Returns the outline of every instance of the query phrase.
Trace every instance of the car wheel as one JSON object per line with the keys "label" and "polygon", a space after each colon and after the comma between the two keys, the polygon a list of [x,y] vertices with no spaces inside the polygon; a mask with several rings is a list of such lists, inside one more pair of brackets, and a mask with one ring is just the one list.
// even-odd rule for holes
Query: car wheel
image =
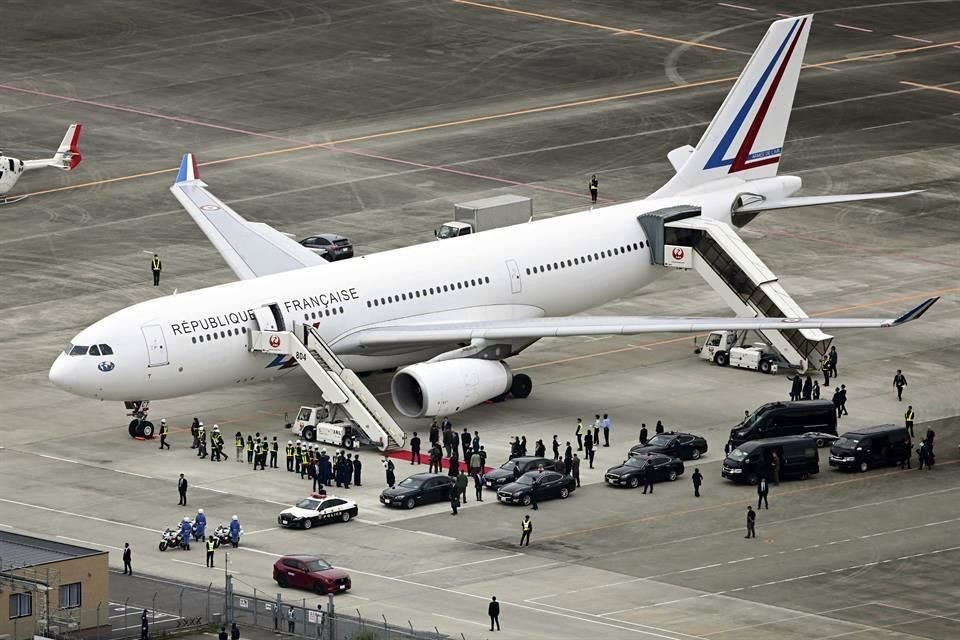
{"label": "car wheel", "polygon": [[560,491],[559,496],[561,499],[565,499],[569,497],[570,493],[569,489],[567,487],[563,487]]}
{"label": "car wheel", "polygon": [[312,528],[313,524],[313,523],[312,519],[307,518],[309,519],[305,519],[303,523],[303,527],[305,530],[308,529]]}
{"label": "car wheel", "polygon": [[531,378],[525,374],[519,374],[514,376],[510,390],[511,394],[516,398],[520,399],[527,398],[531,393],[533,384]]}
{"label": "car wheel", "polygon": [[691,459],[696,460],[697,460],[702,456],[701,452],[697,449],[693,449],[691,453]]}
{"label": "car wheel", "polygon": [[628,481],[628,486],[631,488],[636,488],[640,485],[639,478],[636,476],[631,476]]}
{"label": "car wheel", "polygon": [[416,504],[415,498],[411,497],[407,499],[405,503],[405,507],[409,510],[415,508]]}
{"label": "car wheel", "polygon": [[276,581],[279,587],[284,588],[288,587],[288,583],[285,575],[281,573],[276,576]]}
{"label": "car wheel", "polygon": [[318,581],[314,583],[313,591],[318,595],[323,595],[327,593],[327,590],[322,582]]}
{"label": "car wheel", "polygon": [[521,501],[520,501],[523,506],[530,506],[532,502],[532,497],[528,494],[526,494],[522,496]]}
{"label": "car wheel", "polygon": [[160,551],[162,552],[166,550],[167,549],[167,545],[166,541],[161,541],[158,546]]}
{"label": "car wheel", "polygon": [[869,465],[867,461],[861,461],[859,465],[859,470],[861,473],[865,472],[869,469]]}
{"label": "car wheel", "polygon": [[341,521],[345,523],[350,521],[351,517],[352,517],[350,512],[348,511],[344,511],[341,515]]}
{"label": "car wheel", "polygon": [[717,352],[714,357],[714,362],[719,366],[723,367],[729,365],[729,359],[727,354],[723,352]]}
{"label": "car wheel", "polygon": [[771,366],[771,362],[767,360],[761,360],[759,364],[758,369],[761,373],[768,374],[770,373],[772,368]]}
{"label": "car wheel", "polygon": [[154,427],[153,423],[148,421],[144,421],[139,429],[140,435],[145,438],[152,438],[154,434]]}
{"label": "car wheel", "polygon": [[675,481],[678,477],[677,471],[675,470],[669,470],[667,478],[670,482]]}
{"label": "car wheel", "polygon": [[315,441],[316,437],[316,430],[314,426],[310,425],[307,425],[303,427],[301,435],[307,441],[311,442]]}

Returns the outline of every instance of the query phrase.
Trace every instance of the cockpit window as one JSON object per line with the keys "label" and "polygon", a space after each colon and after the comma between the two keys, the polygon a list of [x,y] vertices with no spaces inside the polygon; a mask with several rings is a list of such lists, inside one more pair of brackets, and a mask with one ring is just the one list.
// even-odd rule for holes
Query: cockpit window
{"label": "cockpit window", "polygon": [[95,356],[99,356],[100,354],[100,350],[98,346],[96,345],[92,345],[89,350],[89,355]]}
{"label": "cockpit window", "polygon": [[99,344],[99,348],[101,355],[113,355],[113,350],[109,345],[105,344]]}
{"label": "cockpit window", "polygon": [[69,355],[74,356],[79,356],[87,354],[88,350],[88,346],[74,345],[71,350]]}

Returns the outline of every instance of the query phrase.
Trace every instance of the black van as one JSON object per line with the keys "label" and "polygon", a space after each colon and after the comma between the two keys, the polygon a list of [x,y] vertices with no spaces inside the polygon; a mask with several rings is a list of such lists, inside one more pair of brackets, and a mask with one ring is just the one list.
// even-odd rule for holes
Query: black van
{"label": "black van", "polygon": [[791,401],[767,403],[758,408],[730,432],[729,444],[734,447],[751,440],[804,434],[808,432],[819,432],[837,435],[836,411],[831,401],[823,400],[808,400],[806,401]]}
{"label": "black van", "polygon": [[722,467],[722,476],[735,482],[756,484],[762,475],[771,480],[773,471],[773,454],[777,453],[781,461],[780,468],[780,479],[795,477],[803,479],[819,472],[819,456],[815,439],[805,436],[789,436],[785,437],[754,440],[742,444],[727,454]]}
{"label": "black van", "polygon": [[859,429],[845,433],[831,446],[829,464],[843,470],[857,469],[862,472],[874,467],[896,465],[910,458],[912,446],[907,427],[890,424]]}

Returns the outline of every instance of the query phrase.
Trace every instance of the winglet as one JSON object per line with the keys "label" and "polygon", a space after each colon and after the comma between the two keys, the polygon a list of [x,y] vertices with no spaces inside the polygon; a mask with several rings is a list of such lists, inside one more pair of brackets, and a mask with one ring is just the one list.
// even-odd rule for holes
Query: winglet
{"label": "winglet", "polygon": [[178,183],[190,181],[200,180],[196,159],[192,153],[188,153],[183,156],[179,170],[175,182]]}
{"label": "winglet", "polygon": [[892,326],[896,326],[918,319],[928,311],[940,298],[938,297],[934,297],[928,299],[899,317],[893,321]]}

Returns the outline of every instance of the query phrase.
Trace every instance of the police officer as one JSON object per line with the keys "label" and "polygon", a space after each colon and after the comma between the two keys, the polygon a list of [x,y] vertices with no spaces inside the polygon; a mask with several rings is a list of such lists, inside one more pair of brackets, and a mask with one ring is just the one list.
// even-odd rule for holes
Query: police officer
{"label": "police officer", "polygon": [[285,448],[286,468],[288,472],[293,472],[294,468],[294,457],[295,449],[292,441],[288,440],[288,442]]}
{"label": "police officer", "polygon": [[591,198],[592,205],[595,205],[597,202],[599,186],[597,175],[593,174],[589,182],[589,191]]}
{"label": "police officer", "polygon": [[204,426],[202,422],[200,422],[198,432],[198,451],[197,456],[203,458],[207,458],[207,437]]}
{"label": "police officer", "polygon": [[209,537],[206,541],[206,566],[209,568],[214,568],[214,552],[215,546],[213,537]]}
{"label": "police officer", "polygon": [[277,460],[278,456],[279,444],[276,436],[273,436],[272,440],[270,444],[270,468],[278,468],[278,464]]}
{"label": "police officer", "polygon": [[905,425],[909,431],[910,438],[914,438],[914,422],[915,416],[914,411],[911,404],[909,405],[907,410],[904,415]]}
{"label": "police officer", "polygon": [[301,450],[298,468],[297,470],[300,474],[302,480],[308,472],[309,462],[309,451],[308,446],[301,446],[298,440],[298,447],[301,447],[300,452]]}
{"label": "police officer", "polygon": [[159,432],[160,440],[160,444],[159,449],[170,449],[170,445],[166,441],[169,431],[169,429],[166,418],[162,418],[160,424],[160,428]]}
{"label": "police officer", "polygon": [[526,515],[521,524],[522,533],[519,546],[529,546],[530,538],[533,528],[532,522],[529,515]]}
{"label": "police officer", "polygon": [[162,264],[158,254],[154,253],[151,262],[151,268],[153,276],[153,285],[159,287],[160,275],[162,268]]}
{"label": "police officer", "polygon": [[353,466],[353,481],[356,486],[361,486],[361,482],[362,464],[359,458],[359,453],[354,455]]}

